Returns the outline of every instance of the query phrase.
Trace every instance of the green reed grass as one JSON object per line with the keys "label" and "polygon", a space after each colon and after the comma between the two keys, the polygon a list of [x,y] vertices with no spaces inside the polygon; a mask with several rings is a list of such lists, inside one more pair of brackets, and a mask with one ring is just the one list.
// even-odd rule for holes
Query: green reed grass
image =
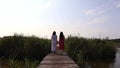
{"label": "green reed grass", "polygon": [[84,38],[72,37],[68,37],[65,42],[66,47],[65,45],[65,47],[68,54],[75,62],[79,64],[84,62],[84,63],[88,60],[98,60],[111,59],[115,58],[116,50],[116,49],[113,44],[114,43],[105,39],[101,40],[102,39],[90,39]]}
{"label": "green reed grass", "polygon": [[[31,61],[38,60],[40,62],[50,51],[50,46],[51,44],[49,39],[34,37],[36,36],[25,36],[16,34],[13,36],[7,36],[0,38],[0,57],[8,58],[9,59],[10,57],[9,64],[11,67],[12,68],[19,68],[19,64],[17,60],[22,60],[26,61],[23,63],[26,63],[33,66],[30,67],[32,67],[36,66],[37,61],[36,63],[36,61],[34,62],[27,61],[29,60],[33,60]],[[26,58],[27,60],[25,60],[23,59]],[[30,68],[29,66],[28,68]]]}

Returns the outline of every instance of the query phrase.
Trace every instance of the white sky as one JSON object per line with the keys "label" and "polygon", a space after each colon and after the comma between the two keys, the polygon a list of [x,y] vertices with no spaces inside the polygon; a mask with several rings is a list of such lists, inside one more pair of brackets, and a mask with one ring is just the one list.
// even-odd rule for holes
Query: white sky
{"label": "white sky", "polygon": [[120,14],[120,0],[103,0],[105,1],[97,0],[83,0],[85,1],[79,0],[0,0],[0,36],[12,35],[15,33],[27,35],[35,35],[41,37],[45,37],[50,38],[51,35],[54,30],[58,33],[56,34],[59,35],[60,31],[63,31],[66,37],[67,36],[71,34],[74,35],[79,35],[85,37],[89,37],[89,38],[93,37],[97,37],[97,38],[101,36],[101,37],[120,38],[120,30],[119,32],[120,26],[119,28],[120,22],[120,18],[119,20]]}

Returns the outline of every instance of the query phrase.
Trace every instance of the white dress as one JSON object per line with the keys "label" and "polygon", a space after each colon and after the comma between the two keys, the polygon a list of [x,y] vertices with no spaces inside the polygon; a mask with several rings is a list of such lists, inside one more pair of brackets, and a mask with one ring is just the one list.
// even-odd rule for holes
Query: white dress
{"label": "white dress", "polygon": [[51,41],[52,39],[51,46],[51,51],[56,51],[57,41],[57,35],[52,35]]}

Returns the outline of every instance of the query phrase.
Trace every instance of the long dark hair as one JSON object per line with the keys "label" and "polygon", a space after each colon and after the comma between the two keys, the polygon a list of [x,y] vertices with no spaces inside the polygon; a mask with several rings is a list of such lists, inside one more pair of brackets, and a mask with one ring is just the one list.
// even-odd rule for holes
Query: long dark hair
{"label": "long dark hair", "polygon": [[64,36],[63,32],[60,32],[60,34],[59,38],[63,38],[64,40]]}
{"label": "long dark hair", "polygon": [[56,35],[56,34],[55,30],[52,35]]}

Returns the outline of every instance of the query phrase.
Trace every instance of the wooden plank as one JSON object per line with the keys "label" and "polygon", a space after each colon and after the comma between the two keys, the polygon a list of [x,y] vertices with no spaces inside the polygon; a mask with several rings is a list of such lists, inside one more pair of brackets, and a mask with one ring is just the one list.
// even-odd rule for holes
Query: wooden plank
{"label": "wooden plank", "polygon": [[37,68],[80,68],[75,64],[71,64],[73,65],[69,64],[65,64],[59,65],[61,64],[57,65],[59,64],[55,65],[41,65]]}
{"label": "wooden plank", "polygon": [[63,59],[62,60],[68,59],[69,61],[71,58],[66,55],[54,55],[48,54],[44,59],[44,60],[51,59],[57,59],[55,60],[61,59],[59,60]]}
{"label": "wooden plank", "polygon": [[64,55],[48,54],[43,60],[42,60],[40,64],[37,68],[79,68],[79,66],[68,56],[65,52]]}
{"label": "wooden plank", "polygon": [[50,64],[62,64],[60,63],[64,64],[68,64],[66,63],[70,64],[74,64],[74,61],[70,60],[45,60],[40,63],[42,64],[47,64],[45,63]]}

